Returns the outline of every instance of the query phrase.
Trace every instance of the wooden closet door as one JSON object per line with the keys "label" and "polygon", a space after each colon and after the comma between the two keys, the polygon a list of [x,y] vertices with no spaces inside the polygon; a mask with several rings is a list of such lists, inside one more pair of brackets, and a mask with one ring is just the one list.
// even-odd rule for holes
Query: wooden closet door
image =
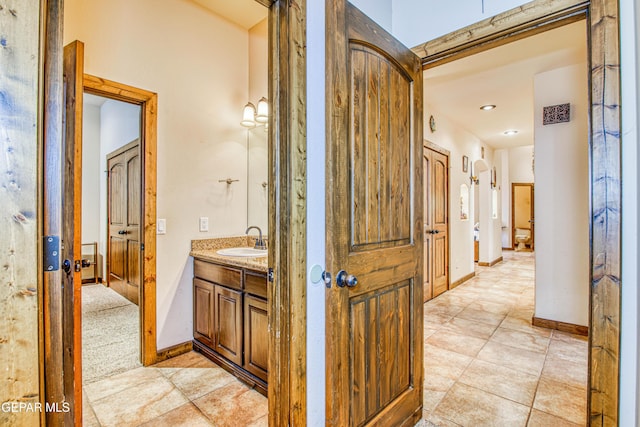
{"label": "wooden closet door", "polygon": [[431,207],[433,237],[432,242],[433,247],[432,256],[432,270],[433,292],[434,296],[439,295],[447,290],[449,285],[448,264],[449,260],[448,249],[448,157],[441,153],[432,150],[432,202]]}
{"label": "wooden closet door", "polygon": [[424,263],[424,275],[425,301],[439,295],[448,290],[449,285],[448,264],[449,260],[448,247],[449,242],[448,235],[448,156],[430,148],[425,148],[423,157],[424,169]]}
{"label": "wooden closet door", "polygon": [[133,303],[138,304],[139,300],[140,274],[140,208],[141,194],[139,141],[136,140],[109,156],[107,161],[108,171],[108,258],[107,269],[108,285]]}

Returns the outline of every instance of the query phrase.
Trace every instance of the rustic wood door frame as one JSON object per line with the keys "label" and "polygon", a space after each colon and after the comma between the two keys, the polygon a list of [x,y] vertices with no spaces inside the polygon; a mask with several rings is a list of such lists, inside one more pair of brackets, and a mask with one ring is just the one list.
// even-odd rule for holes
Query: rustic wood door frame
{"label": "rustic wood door frame", "polygon": [[589,336],[589,377],[587,411],[589,425],[617,425],[619,403],[621,259],[621,181],[620,62],[619,6],[617,0],[536,0],[524,5],[418,46],[413,49],[422,59],[425,69],[582,19],[587,19],[590,95],[590,131],[589,136],[590,158],[590,313]]}
{"label": "rustic wood door frame", "polygon": [[269,130],[269,248],[269,264],[273,269],[273,280],[268,287],[269,349],[268,394],[270,426],[307,425],[306,400],[306,335],[307,316],[306,281],[307,272],[306,249],[307,236],[306,225],[307,206],[306,197],[306,49],[306,0],[292,2],[284,1],[256,0],[269,8],[269,96],[273,113],[270,117]]}
{"label": "rustic wood door frame", "polygon": [[156,327],[156,231],[157,157],[157,94],[137,88],[90,75],[84,74],[84,92],[140,106],[141,110],[141,133],[140,138],[142,206],[141,218],[142,222],[141,242],[144,246],[142,257],[140,300],[140,332],[142,364],[147,367],[157,361]]}

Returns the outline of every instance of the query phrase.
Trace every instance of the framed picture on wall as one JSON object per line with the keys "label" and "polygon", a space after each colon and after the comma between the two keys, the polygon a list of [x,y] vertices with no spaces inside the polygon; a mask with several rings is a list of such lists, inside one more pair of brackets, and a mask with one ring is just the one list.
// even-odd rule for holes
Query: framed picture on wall
{"label": "framed picture on wall", "polygon": [[469,172],[468,171],[468,157],[465,155],[463,155],[462,160],[462,169],[463,173]]}

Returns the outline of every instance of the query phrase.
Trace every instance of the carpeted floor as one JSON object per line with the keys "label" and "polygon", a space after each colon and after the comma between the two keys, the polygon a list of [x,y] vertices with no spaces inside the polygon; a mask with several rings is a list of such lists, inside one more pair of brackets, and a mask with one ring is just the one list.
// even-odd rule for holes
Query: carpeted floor
{"label": "carpeted floor", "polygon": [[83,383],[88,384],[122,372],[142,366],[140,362],[139,313],[139,307],[132,303],[109,288],[98,284],[82,286],[82,367]]}

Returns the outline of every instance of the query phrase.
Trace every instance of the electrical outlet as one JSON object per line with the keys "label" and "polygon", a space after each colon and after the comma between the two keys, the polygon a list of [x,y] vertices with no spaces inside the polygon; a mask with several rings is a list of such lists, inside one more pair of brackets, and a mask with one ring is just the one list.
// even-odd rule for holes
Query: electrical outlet
{"label": "electrical outlet", "polygon": [[166,219],[158,219],[157,222],[157,234],[166,234]]}
{"label": "electrical outlet", "polygon": [[208,232],[209,230],[209,221],[208,217],[200,217],[199,220],[199,231],[202,232]]}

